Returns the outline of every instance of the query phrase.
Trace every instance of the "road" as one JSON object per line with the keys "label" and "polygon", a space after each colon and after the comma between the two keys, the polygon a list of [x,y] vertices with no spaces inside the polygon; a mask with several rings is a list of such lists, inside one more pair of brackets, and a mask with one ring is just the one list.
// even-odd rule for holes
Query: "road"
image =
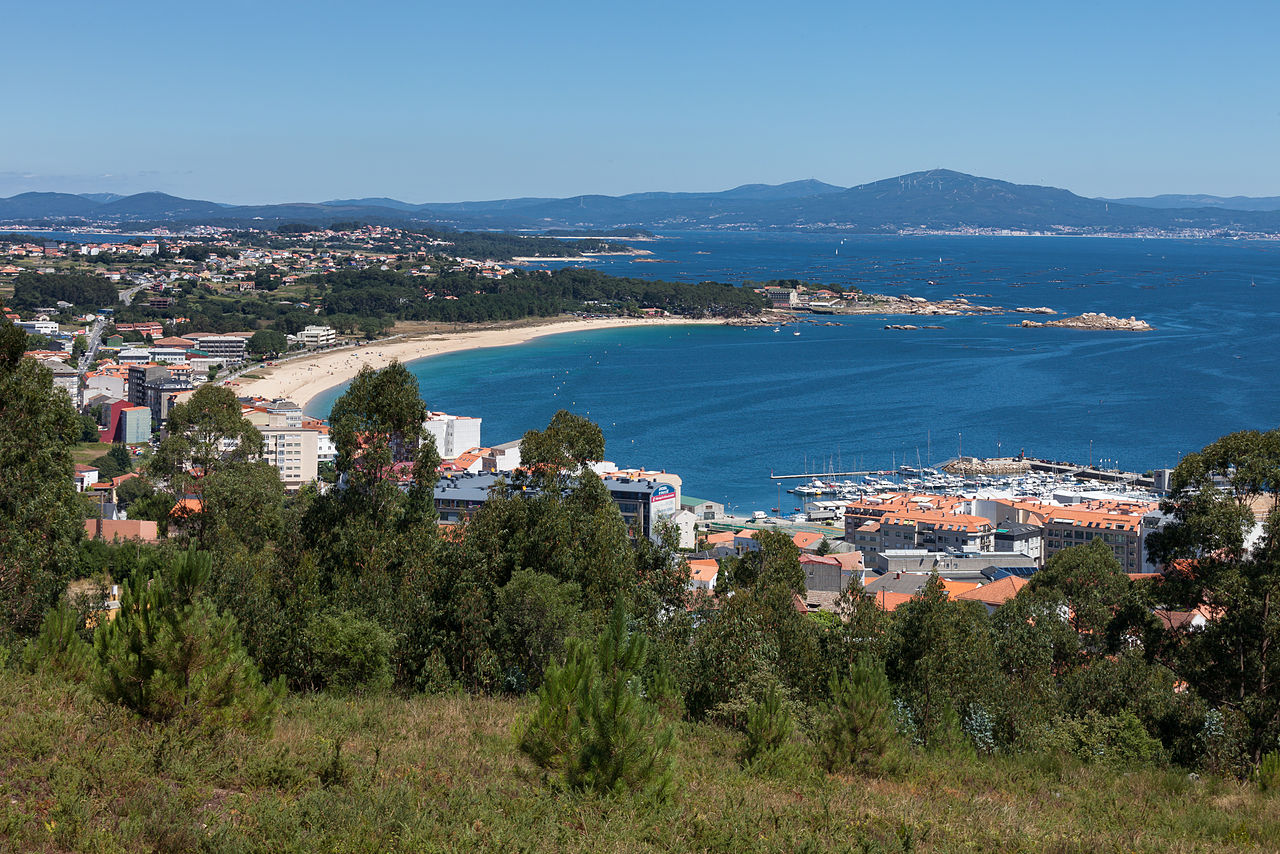
{"label": "road", "polygon": [[[83,374],[96,358],[96,354],[101,345],[101,336],[108,322],[107,316],[99,315],[97,320],[92,324],[89,331],[86,350],[77,364],[77,369]],[[135,295],[148,286],[145,285],[137,285],[120,293],[120,299],[126,306],[130,305]]]}

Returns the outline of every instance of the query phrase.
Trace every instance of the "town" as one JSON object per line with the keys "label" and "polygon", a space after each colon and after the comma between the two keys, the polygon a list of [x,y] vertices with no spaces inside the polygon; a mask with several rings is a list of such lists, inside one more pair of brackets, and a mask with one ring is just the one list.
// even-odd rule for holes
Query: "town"
{"label": "town", "polygon": [[[0,279],[93,275],[119,291],[119,303],[76,314],[77,303],[62,299],[3,313],[29,335],[28,355],[48,368],[87,422],[75,473],[76,489],[91,499],[95,514],[85,524],[89,536],[154,542],[200,508],[200,495],[180,495],[169,508],[130,504],[155,492],[145,481],[144,465],[163,437],[170,412],[209,382],[237,391],[256,367],[342,348],[355,348],[387,332],[386,322],[327,324],[315,278],[343,270],[395,271],[427,281],[452,272],[495,282],[514,273],[519,262],[460,258],[452,241],[389,227],[339,224],[330,229],[282,228],[275,232],[235,233],[206,228],[122,242],[33,241],[18,234],[0,242]],[[852,584],[888,611],[920,591],[933,573],[942,578],[949,594],[995,607],[1012,597],[1047,560],[1064,548],[1102,539],[1132,578],[1152,577],[1160,571],[1144,551],[1146,536],[1162,524],[1155,491],[1140,498],[1083,482],[1049,495],[1023,495],[973,482],[946,495],[887,481],[858,491],[858,500],[816,502],[797,520],[732,517],[722,504],[683,495],[680,475],[597,461],[591,467],[605,482],[633,536],[657,539],[668,527],[688,565],[690,589],[714,593],[720,559],[758,549],[757,529],[786,530],[800,550],[807,580],[806,611],[830,610]],[[441,526],[463,525],[520,466],[520,438],[483,445],[480,419],[433,411],[423,425],[442,457],[434,499]],[[263,436],[263,455],[288,491],[339,486],[329,425],[291,400],[238,394],[242,417]],[[786,281],[757,286],[762,312],[729,321],[779,325],[839,313],[956,314],[1004,312],[960,297],[935,303],[914,296],[889,297]],[[229,297],[236,303],[270,303],[285,316],[241,330],[194,329],[190,316],[211,296]],[[459,299],[426,285],[422,299]],[[620,307],[591,300],[589,311],[616,311]],[[1206,616],[1177,614],[1168,619],[1203,621]],[[664,314],[661,308],[638,306],[638,314]],[[1053,313],[1047,308],[1017,308],[1014,312]],[[123,321],[140,310],[148,319]]]}

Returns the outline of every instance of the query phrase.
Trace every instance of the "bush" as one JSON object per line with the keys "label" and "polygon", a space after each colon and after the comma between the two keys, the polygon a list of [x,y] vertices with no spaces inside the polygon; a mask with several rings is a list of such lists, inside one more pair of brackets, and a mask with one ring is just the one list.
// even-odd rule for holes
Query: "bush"
{"label": "bush", "polygon": [[23,650],[22,665],[29,672],[48,671],[57,673],[76,681],[85,681],[93,671],[92,649],[78,634],[81,623],[81,615],[64,601],[47,613],[37,636],[28,642]]}
{"label": "bush", "polygon": [[125,706],[146,719],[163,722],[180,719],[192,727],[232,726],[255,731],[267,730],[283,684],[265,687],[257,669],[241,644],[234,617],[219,614],[210,601],[199,595],[213,564],[208,554],[191,551],[177,556],[169,570],[146,579],[138,575],[125,589],[117,618],[100,624],[93,639],[97,662],[93,689],[104,700]]}
{"label": "bush", "polygon": [[883,753],[893,739],[895,727],[890,707],[889,682],[880,663],[864,655],[852,667],[848,677],[833,675],[830,680],[831,701],[826,707],[820,745],[824,764],[830,772],[849,765],[866,767],[874,763]]}
{"label": "bush", "polygon": [[593,648],[580,641],[572,643],[564,666],[549,665],[539,697],[538,707],[519,735],[520,749],[541,767],[560,771],[567,786],[605,793],[637,793],[665,801],[673,787],[672,727],[660,724],[658,713],[645,695],[643,681],[639,676],[647,655],[647,640],[642,634],[626,632],[624,612],[619,601],[610,623]]}
{"label": "bush", "polygon": [[1044,732],[1035,748],[1044,751],[1065,753],[1085,762],[1103,762],[1121,765],[1144,764],[1163,764],[1167,758],[1162,744],[1149,734],[1138,718],[1131,712],[1126,710],[1114,715],[1104,715],[1092,710],[1082,716],[1059,719]]}
{"label": "bush", "polygon": [[772,684],[763,698],[752,705],[746,714],[745,741],[739,758],[745,768],[756,770],[767,770],[791,763],[796,758],[798,752],[792,740],[795,730],[794,720],[785,698],[776,684]]}
{"label": "bush", "polygon": [[353,611],[321,613],[309,621],[304,633],[310,660],[309,674],[312,685],[339,693],[368,693],[388,690],[394,680],[390,661],[395,639],[374,621],[363,618]]}
{"label": "bush", "polygon": [[1280,788],[1280,752],[1273,751],[1263,754],[1256,772],[1256,778],[1259,788],[1263,791],[1268,791]]}

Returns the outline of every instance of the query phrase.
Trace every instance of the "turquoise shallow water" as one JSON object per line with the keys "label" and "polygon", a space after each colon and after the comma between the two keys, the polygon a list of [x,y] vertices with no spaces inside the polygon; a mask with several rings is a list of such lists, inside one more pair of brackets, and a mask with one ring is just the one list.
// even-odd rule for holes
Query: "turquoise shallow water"
{"label": "turquoise shallow water", "polygon": [[[663,468],[681,473],[687,493],[753,510],[775,506],[778,493],[768,474],[857,467],[886,468],[894,462],[945,459],[958,451],[991,456],[1001,451],[1084,461],[1106,459],[1137,471],[1169,464],[1227,431],[1280,425],[1280,244],[1041,238],[845,238],[807,235],[691,234],[649,244],[668,263],[645,264],[618,258],[596,265],[618,275],[732,281],[784,277],[859,284],[869,290],[927,295],[991,294],[974,302],[1049,306],[1065,314],[1096,311],[1147,318],[1158,331],[1142,334],[1011,328],[1021,317],[930,318],[944,330],[886,331],[884,317],[849,318],[836,327],[803,325],[798,336],[765,328],[661,327],[564,334],[517,346],[434,357],[411,364],[430,408],[483,417],[485,443],[504,442],[545,423],[562,406],[587,415],[603,426],[610,458],[621,465]],[[309,412],[326,415],[341,388],[311,401]]]}

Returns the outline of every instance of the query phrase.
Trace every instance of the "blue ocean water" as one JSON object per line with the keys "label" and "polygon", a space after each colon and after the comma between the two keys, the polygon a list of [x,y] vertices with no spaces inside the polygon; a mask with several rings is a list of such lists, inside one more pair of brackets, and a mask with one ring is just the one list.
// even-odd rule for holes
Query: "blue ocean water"
{"label": "blue ocean water", "polygon": [[[1137,471],[1168,465],[1226,432],[1280,426],[1280,243],[1095,238],[859,237],[700,232],[672,234],[646,245],[663,264],[609,257],[588,265],[614,274],[663,279],[735,281],[791,278],[859,285],[866,290],[937,297],[963,294],[985,304],[1047,306],[1067,315],[1093,311],[1147,319],[1157,330],[1146,334],[1013,327],[1023,316],[929,318],[942,330],[888,331],[884,324],[914,321],[876,316],[842,318],[838,326],[802,325],[774,333],[771,328],[659,327],[564,334],[510,347],[439,356],[410,364],[430,408],[484,418],[483,441],[493,445],[543,426],[561,406],[589,416],[604,428],[609,457],[618,464],[678,471],[689,494],[750,510],[777,506],[778,492],[768,474],[887,467],[894,463],[941,461],[961,451],[968,454],[1026,453],[1056,459],[1107,461]],[[307,410],[325,416],[341,388],[313,400]]]}

